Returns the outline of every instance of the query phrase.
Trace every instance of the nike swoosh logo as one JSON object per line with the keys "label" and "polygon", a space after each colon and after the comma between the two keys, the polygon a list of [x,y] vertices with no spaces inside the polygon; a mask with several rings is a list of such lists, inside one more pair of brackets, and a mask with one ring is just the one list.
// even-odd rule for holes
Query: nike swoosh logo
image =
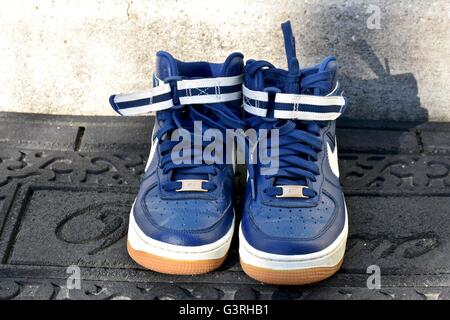
{"label": "nike swoosh logo", "polygon": [[156,139],[155,140],[152,144],[150,152],[145,169],[146,172],[148,169],[156,153],[157,148],[160,140]]}
{"label": "nike swoosh logo", "polygon": [[[156,153],[157,147],[158,149],[159,140],[160,139],[156,138],[152,141],[152,143],[148,159],[147,158],[147,162],[144,173],[145,172],[146,172],[150,165]],[[154,126],[151,137],[153,138],[155,132],[155,128]]]}
{"label": "nike swoosh logo", "polygon": [[331,169],[334,175],[339,178],[339,170],[338,161],[337,146],[336,141],[335,139],[335,144],[334,151],[331,147],[329,142],[327,140],[327,147],[326,145],[328,161]]}

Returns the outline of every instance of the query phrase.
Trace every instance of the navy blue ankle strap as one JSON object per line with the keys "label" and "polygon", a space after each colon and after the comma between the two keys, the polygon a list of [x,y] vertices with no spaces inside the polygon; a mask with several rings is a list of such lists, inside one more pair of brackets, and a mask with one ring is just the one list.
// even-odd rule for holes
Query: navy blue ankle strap
{"label": "navy blue ankle strap", "polygon": [[121,115],[128,116],[143,115],[171,108],[178,104],[183,105],[220,103],[242,99],[242,89],[243,75],[238,76],[195,79],[172,79],[168,82],[158,81],[159,85],[142,92],[127,94],[120,94],[111,96],[109,101],[113,109]]}
{"label": "navy blue ankle strap", "polygon": [[[346,110],[346,100],[343,96],[337,95],[319,96],[300,94],[276,93],[273,103],[273,117],[280,119],[292,119],[314,121],[322,121],[335,120],[343,114]],[[243,108],[249,113],[257,116],[268,117],[269,96],[268,92],[251,90],[244,86],[243,89],[244,99]],[[338,91],[336,87],[331,93],[335,93]]]}

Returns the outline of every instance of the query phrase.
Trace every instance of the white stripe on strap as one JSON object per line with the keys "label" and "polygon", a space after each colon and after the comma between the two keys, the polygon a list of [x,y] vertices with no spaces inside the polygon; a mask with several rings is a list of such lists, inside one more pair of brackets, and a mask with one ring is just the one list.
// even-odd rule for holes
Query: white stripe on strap
{"label": "white stripe on strap", "polygon": [[269,96],[268,92],[260,91],[256,91],[248,89],[244,84],[243,86],[243,92],[244,96],[249,98],[250,99],[264,102],[268,102],[269,98]]}
{"label": "white stripe on strap", "polygon": [[245,111],[254,115],[265,117],[267,116],[267,109],[256,107],[245,102],[243,103],[244,109]]}
{"label": "white stripe on strap", "polygon": [[341,96],[321,96],[303,95],[289,94],[281,93],[277,93],[275,97],[275,103],[300,104],[320,106],[339,106],[343,107],[345,104],[345,99]]}
{"label": "white stripe on strap", "polygon": [[114,102],[118,103],[138,100],[143,99],[150,98],[154,96],[160,95],[171,92],[171,88],[169,84],[163,84],[152,88],[145,91],[138,92],[126,94],[119,94],[115,96],[114,101]]}
{"label": "white stripe on strap", "polygon": [[242,92],[238,91],[240,92],[235,92],[223,94],[210,94],[190,96],[183,97],[179,97],[180,103],[181,105],[198,104],[216,103],[220,103],[241,99],[242,97]]}
{"label": "white stripe on strap", "polygon": [[342,113],[331,112],[321,113],[312,112],[298,111],[278,110],[274,110],[274,118],[283,119],[294,119],[310,121],[325,121],[336,120]]}
{"label": "white stripe on strap", "polygon": [[242,83],[243,79],[243,74],[238,76],[226,77],[208,78],[196,79],[192,79],[177,81],[177,87],[179,90],[183,89],[187,89],[211,87],[216,87],[229,86],[238,85]]}
{"label": "white stripe on strap", "polygon": [[158,111],[165,110],[172,108],[174,106],[172,100],[168,100],[153,104],[149,104],[142,106],[130,108],[122,109],[120,109],[120,114],[124,116],[150,115],[151,115]]}
{"label": "white stripe on strap", "polygon": [[[280,103],[294,106],[292,110],[281,110],[275,107],[274,114],[274,118],[289,119],[325,121],[335,120],[342,115],[342,112],[346,103],[345,97],[339,96],[317,96],[293,94],[277,93],[275,97],[275,103]],[[324,109],[317,112],[312,111],[300,110],[302,105],[310,106],[323,107],[340,107],[338,112],[334,111],[328,111]]]}

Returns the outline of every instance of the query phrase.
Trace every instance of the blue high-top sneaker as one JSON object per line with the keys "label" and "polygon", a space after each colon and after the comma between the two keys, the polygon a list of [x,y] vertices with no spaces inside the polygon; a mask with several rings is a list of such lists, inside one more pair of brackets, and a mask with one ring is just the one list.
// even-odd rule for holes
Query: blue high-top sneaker
{"label": "blue high-top sneaker", "polygon": [[[202,62],[182,62],[175,59],[167,52],[158,52],[153,88],[145,92],[115,95],[110,98],[111,105],[120,115],[140,115],[156,112],[156,117],[152,140],[152,146],[145,173],[142,179],[139,192],[133,206],[130,216],[128,239],[128,252],[135,261],[146,268],[163,273],[174,274],[197,274],[209,272],[220,266],[226,257],[231,242],[234,229],[234,214],[233,197],[234,169],[232,164],[225,164],[225,161],[209,161],[200,157],[209,142],[202,141],[203,133],[209,129],[218,129],[225,135],[226,129],[244,128],[245,124],[240,115],[242,100],[243,56],[239,53],[233,53],[221,64]],[[214,159],[225,159],[225,155],[216,152]],[[190,137],[186,150],[182,149],[179,141],[186,143]],[[200,143],[192,147],[196,138]]]}
{"label": "blue high-top sneaker", "polygon": [[268,135],[268,146],[278,147],[278,170],[273,171],[268,161],[248,165],[249,174],[243,218],[240,229],[240,258],[243,269],[251,277],[262,282],[274,284],[305,284],[319,281],[332,275],[340,268],[344,256],[348,227],[344,197],[339,181],[339,173],[335,132],[335,121],[345,110],[347,101],[341,96],[336,75],[336,57],[328,57],[317,66],[300,69],[295,50],[295,44],[290,22],[282,24],[289,70],[278,69],[268,62],[249,60],[244,68],[245,76],[243,92],[247,126],[256,129],[278,130],[279,143],[271,142],[275,132]]}

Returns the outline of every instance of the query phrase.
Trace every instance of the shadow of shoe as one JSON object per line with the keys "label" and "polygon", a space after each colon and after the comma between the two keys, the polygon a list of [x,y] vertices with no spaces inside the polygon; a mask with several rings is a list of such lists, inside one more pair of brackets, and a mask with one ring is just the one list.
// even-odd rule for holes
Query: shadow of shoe
{"label": "shadow of shoe", "polygon": [[342,86],[345,91],[345,95],[348,96],[350,108],[349,118],[383,119],[388,120],[413,121],[426,122],[428,119],[428,110],[422,107],[418,93],[418,87],[416,77],[411,73],[391,74],[388,57],[384,59],[384,66],[374,51],[369,45],[366,40],[358,40],[353,43],[352,48],[354,53],[361,58],[376,76],[374,79],[366,79],[355,77],[345,77],[341,79]]}

